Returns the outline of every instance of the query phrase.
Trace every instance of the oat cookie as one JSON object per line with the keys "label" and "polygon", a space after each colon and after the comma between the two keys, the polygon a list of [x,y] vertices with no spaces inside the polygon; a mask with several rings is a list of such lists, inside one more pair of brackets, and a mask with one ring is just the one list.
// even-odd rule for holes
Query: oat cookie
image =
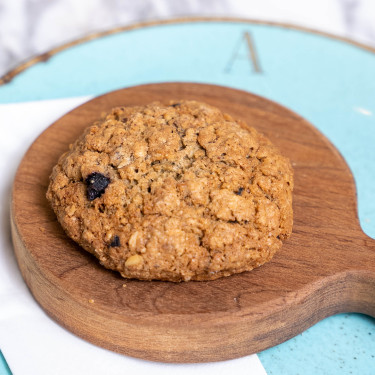
{"label": "oat cookie", "polygon": [[103,266],[120,272],[123,277],[147,280],[156,279],[173,281],[210,280],[255,268],[270,260],[292,232],[292,204],[293,174],[289,161],[264,137],[251,128],[213,107],[196,101],[173,101],[168,104],[153,103],[146,106],[114,108],[112,113],[85,130],[84,134],[60,158],[51,175],[47,196],[62,226],[68,235],[96,257]]}

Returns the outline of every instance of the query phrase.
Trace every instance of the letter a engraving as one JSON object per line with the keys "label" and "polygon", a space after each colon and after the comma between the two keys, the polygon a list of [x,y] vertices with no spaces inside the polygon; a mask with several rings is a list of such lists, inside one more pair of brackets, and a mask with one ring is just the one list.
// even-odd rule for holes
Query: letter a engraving
{"label": "letter a engraving", "polygon": [[[230,59],[225,69],[225,73],[230,73],[236,60],[239,59],[246,58],[249,62],[253,72],[256,73],[262,73],[262,69],[261,69],[259,60],[253,39],[249,32],[245,32],[240,40],[240,42],[235,49],[233,54]],[[241,48],[244,42],[247,50],[247,55],[243,56],[241,53]]]}

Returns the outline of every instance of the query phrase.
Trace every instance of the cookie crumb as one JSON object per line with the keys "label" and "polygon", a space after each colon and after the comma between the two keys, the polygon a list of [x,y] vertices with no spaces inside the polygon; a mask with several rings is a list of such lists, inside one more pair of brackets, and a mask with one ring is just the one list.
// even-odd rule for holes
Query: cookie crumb
{"label": "cookie crumb", "polygon": [[143,260],[142,256],[141,256],[137,254],[131,256],[126,260],[125,265],[125,267],[130,267],[139,266],[143,261]]}

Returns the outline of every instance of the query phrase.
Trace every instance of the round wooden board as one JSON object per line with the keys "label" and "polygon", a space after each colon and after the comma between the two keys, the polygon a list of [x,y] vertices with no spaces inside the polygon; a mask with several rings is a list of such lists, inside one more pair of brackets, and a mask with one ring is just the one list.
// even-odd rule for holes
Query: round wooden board
{"label": "round wooden board", "polygon": [[[263,98],[241,91],[218,86],[184,83],[165,83],[140,86],[112,92],[88,102],[64,116],[42,133],[29,149],[21,163],[14,181],[11,216],[14,247],[21,271],[31,291],[44,310],[60,324],[79,336],[95,344],[120,353],[149,360],[169,362],[207,362],[234,358],[260,351],[289,339],[325,317],[340,312],[360,312],[375,316],[375,242],[363,233],[358,223],[354,182],[347,166],[339,153],[314,127],[293,112]],[[96,259],[84,251],[66,236],[45,198],[51,170],[59,157],[85,128],[114,106],[144,104],[157,100],[165,101],[172,99],[194,99],[207,102],[255,127],[271,139],[292,162],[295,173],[294,212],[294,227],[292,236],[270,262],[255,270],[215,281],[181,283],[132,281],[123,279],[116,273],[102,268]]]}

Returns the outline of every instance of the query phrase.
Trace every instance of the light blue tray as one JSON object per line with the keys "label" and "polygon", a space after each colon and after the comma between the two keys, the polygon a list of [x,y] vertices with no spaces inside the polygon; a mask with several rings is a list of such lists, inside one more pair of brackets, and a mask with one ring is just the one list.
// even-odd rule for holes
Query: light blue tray
{"label": "light blue tray", "polygon": [[11,374],[11,372],[5,359],[0,349],[0,375],[6,375]]}
{"label": "light blue tray", "polygon": [[[48,60],[33,65],[16,76],[8,83],[0,87],[0,103],[6,103],[89,95],[97,95],[120,88],[146,83],[172,81],[198,82],[223,85],[250,91],[276,101],[302,115],[328,137],[344,156],[355,178],[358,196],[359,219],[365,233],[375,239],[375,51],[340,39],[291,27],[240,20],[205,20],[191,19],[149,24],[121,30],[96,39],[72,45],[58,53],[44,56]],[[260,358],[268,374],[375,374],[375,322],[373,318],[357,314],[341,314],[324,320],[292,340],[260,353]]]}

